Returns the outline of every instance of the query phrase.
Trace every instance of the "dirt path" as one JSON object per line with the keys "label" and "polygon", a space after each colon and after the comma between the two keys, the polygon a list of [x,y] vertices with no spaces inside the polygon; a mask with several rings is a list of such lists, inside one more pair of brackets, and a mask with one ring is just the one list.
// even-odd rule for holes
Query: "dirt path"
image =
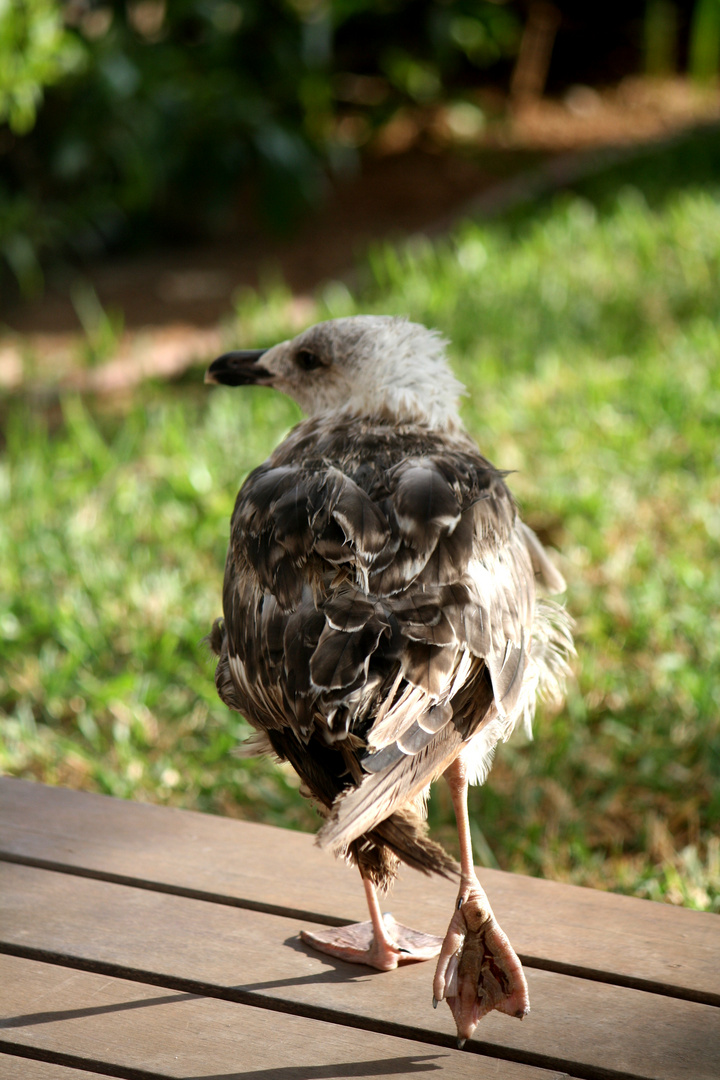
{"label": "dirt path", "polygon": [[[649,141],[663,140],[696,123],[720,118],[720,93],[699,90],[683,80],[628,80],[602,93],[587,87],[572,87],[562,101],[539,101],[469,141],[458,140],[444,111],[403,115],[386,131],[374,154],[366,155],[360,173],[336,181],[321,212],[310,215],[292,239],[269,238],[250,214],[238,214],[242,224],[226,239],[190,248],[149,251],[140,256],[101,262],[78,273],[55,277],[42,299],[0,311],[6,330],[0,339],[0,389],[11,391],[27,385],[62,385],[106,394],[129,388],[150,376],[171,377],[213,355],[224,344],[220,321],[230,322],[236,290],[279,277],[289,285],[294,297],[289,317],[300,325],[312,317],[312,292],[323,280],[352,276],[352,269],[372,241],[401,238],[415,232],[436,235],[467,214],[488,218],[605,167],[619,156],[641,152]],[[112,355],[97,366],[88,365],[88,351],[79,318],[83,295],[99,301],[98,312],[121,312],[124,332],[111,342]]]}

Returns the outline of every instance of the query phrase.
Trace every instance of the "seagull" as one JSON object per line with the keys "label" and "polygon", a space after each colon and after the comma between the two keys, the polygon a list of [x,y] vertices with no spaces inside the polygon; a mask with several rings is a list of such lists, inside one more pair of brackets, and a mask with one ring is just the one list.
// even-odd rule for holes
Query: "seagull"
{"label": "seagull", "polygon": [[[334,957],[384,970],[437,956],[432,1002],[448,1001],[461,1046],[492,1008],[522,1019],[529,1010],[527,985],[519,959],[497,921],[474,868],[467,801],[468,783],[484,782],[496,747],[520,723],[529,728],[538,695],[560,701],[573,649],[569,617],[551,595],[566,586],[538,538],[520,518],[503,473],[484,458],[462,425],[457,406],[464,387],[452,376],[441,334],[403,318],[365,315],[326,321],[268,349],[228,352],[209,365],[206,383],[272,386],[294,399],[306,415],[266,460],[248,476],[235,500],[223,586],[223,618],[215,621],[208,641],[218,658],[215,681],[221,699],[248,720],[254,731],[240,752],[271,755],[293,767],[323,819],[317,843],[359,867],[370,917],[365,923],[301,933],[306,943]],[[393,883],[400,861],[422,872],[461,879],[455,908],[444,939],[406,927],[381,914],[378,895]],[[425,818],[429,786],[442,775],[449,785],[458,830],[460,865],[429,837]]]}

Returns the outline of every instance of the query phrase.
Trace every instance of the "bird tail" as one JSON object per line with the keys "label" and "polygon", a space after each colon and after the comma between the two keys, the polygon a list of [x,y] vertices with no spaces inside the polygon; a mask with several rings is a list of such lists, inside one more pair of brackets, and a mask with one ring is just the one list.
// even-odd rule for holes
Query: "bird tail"
{"label": "bird tail", "polygon": [[[330,815],[318,835],[318,844],[338,854],[347,850],[351,842],[364,835],[381,830],[390,819],[398,823],[405,817],[409,823],[414,815],[413,803],[436,777],[441,774],[457,754],[462,741],[460,735],[453,724],[446,724],[430,743],[415,755],[405,755],[380,772],[365,775],[358,787],[346,789],[334,801]],[[400,844],[400,835],[390,827],[393,842]],[[398,826],[404,835],[408,833],[407,827]],[[413,857],[408,847],[408,856]]]}
{"label": "bird tail", "polygon": [[222,653],[223,647],[226,637],[226,633],[224,621],[221,617],[214,620],[212,628],[209,634],[202,639],[202,644],[207,644],[214,654],[219,657]]}
{"label": "bird tail", "polygon": [[435,874],[453,880],[459,875],[460,869],[458,864],[442,847],[428,836],[426,823],[418,813],[406,808],[396,812],[375,827],[369,835],[372,839],[385,845],[403,862],[411,867],[428,875]]}

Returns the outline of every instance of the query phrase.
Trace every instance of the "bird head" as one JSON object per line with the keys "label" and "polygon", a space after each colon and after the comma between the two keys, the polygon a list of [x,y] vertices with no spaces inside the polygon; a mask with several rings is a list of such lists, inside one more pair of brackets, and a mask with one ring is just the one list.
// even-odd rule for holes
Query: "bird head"
{"label": "bird head", "polygon": [[266,385],[275,387],[295,400],[307,415],[342,412],[354,415],[380,416],[389,415],[398,421],[413,420],[440,427],[459,425],[457,410],[459,397],[464,389],[451,373],[445,354],[445,342],[438,332],[402,318],[383,316],[356,316],[319,323],[293,338],[265,350],[229,352],[211,363],[205,375],[205,382],[232,385]]}

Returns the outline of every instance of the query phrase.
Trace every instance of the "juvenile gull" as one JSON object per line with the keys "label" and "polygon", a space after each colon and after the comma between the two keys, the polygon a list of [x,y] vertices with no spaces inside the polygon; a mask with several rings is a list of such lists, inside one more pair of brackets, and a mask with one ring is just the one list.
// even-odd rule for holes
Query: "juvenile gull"
{"label": "juvenile gull", "polygon": [[[290,762],[324,819],[317,842],[358,865],[366,892],[370,922],[302,934],[306,942],[334,956],[384,969],[440,954],[433,984],[433,1003],[446,998],[454,1015],[460,1043],[471,1035],[480,1018],[494,1008],[520,1018],[530,1009],[523,970],[474,872],[467,807],[467,784],[485,780],[497,742],[506,740],[518,722],[530,724],[537,694],[560,699],[572,646],[569,621],[560,605],[536,594],[536,581],[550,594],[565,585],[534,533],[521,521],[502,474],[481,456],[458,417],[458,398],[463,388],[451,374],[439,334],[400,318],[361,316],[322,323],[270,349],[227,353],[209,366],[207,383],[273,386],[295,399],[307,415],[265,462],[248,476],[238,495],[232,518],[223,592],[224,619],[215,622],[209,641],[219,659],[215,679],[222,701],[245,716],[255,730],[245,750]],[[400,861],[426,873],[461,877],[456,907],[444,940],[402,926],[380,912],[376,891],[390,886]],[[427,835],[425,805],[429,785],[442,774],[449,784],[459,835],[460,867]]]}

